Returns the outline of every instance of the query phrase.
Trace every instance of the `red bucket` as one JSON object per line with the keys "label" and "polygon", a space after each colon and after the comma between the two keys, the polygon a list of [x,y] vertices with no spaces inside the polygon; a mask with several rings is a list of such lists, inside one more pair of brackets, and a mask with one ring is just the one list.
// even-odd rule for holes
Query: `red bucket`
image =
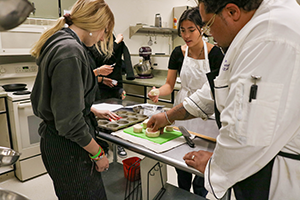
{"label": "red bucket", "polygon": [[137,157],[132,157],[130,158],[125,159],[121,162],[123,162],[124,176],[130,181],[135,181],[140,179],[140,163],[141,159]]}

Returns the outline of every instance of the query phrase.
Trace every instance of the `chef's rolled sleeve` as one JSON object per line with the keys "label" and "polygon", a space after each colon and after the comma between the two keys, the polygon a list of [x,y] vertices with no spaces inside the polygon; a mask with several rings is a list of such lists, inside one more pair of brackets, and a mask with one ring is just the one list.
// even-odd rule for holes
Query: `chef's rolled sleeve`
{"label": "chef's rolled sleeve", "polygon": [[184,107],[187,112],[196,117],[199,117],[205,120],[211,115],[214,114],[214,101],[211,94],[210,88],[208,84],[208,82],[206,82],[201,89],[199,89],[190,96],[185,98],[183,104]]}

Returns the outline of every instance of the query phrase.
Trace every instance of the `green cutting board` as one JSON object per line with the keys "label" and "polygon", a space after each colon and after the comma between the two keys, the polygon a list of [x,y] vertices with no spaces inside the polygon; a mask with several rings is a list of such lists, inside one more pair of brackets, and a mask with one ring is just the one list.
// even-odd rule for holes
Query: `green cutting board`
{"label": "green cutting board", "polygon": [[133,131],[133,127],[129,127],[129,128],[122,130],[126,133],[132,135],[136,137],[142,138],[153,142],[159,144],[163,144],[169,141],[179,137],[182,136],[182,133],[174,130],[170,132],[166,132],[166,130],[164,133],[157,137],[152,138],[145,135],[145,129],[142,130],[142,133],[136,133]]}

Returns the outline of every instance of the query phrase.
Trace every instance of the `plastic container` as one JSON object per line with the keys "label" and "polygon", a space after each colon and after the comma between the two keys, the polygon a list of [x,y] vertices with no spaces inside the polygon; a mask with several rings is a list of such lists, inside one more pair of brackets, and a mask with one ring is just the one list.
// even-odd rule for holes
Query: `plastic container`
{"label": "plastic container", "polygon": [[130,181],[136,181],[140,179],[140,163],[141,159],[137,157],[133,157],[125,159],[123,161],[124,177]]}
{"label": "plastic container", "polygon": [[155,15],[155,26],[158,27],[162,27],[162,23],[161,16],[159,13]]}
{"label": "plastic container", "polygon": [[177,19],[178,18],[174,17],[173,22],[173,29],[177,29]]}

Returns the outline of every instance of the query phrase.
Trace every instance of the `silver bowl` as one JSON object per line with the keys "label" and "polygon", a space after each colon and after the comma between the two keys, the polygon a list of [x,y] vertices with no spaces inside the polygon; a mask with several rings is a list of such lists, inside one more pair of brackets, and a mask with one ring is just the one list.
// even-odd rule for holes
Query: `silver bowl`
{"label": "silver bowl", "polygon": [[29,15],[34,9],[34,8],[31,3],[27,0],[0,0],[0,31],[3,31],[11,29],[16,27],[24,22]]}
{"label": "silver bowl", "polygon": [[151,65],[149,60],[145,60],[141,63],[137,63],[139,64],[134,65],[134,69],[135,69],[138,75],[143,76],[150,76],[152,73]]}
{"label": "silver bowl", "polygon": [[3,200],[30,200],[30,199],[26,197],[15,192],[12,192],[12,191],[0,188],[0,199]]}
{"label": "silver bowl", "polygon": [[0,167],[3,166],[9,166],[15,163],[19,158],[21,154],[9,148],[5,147],[0,147]]}

